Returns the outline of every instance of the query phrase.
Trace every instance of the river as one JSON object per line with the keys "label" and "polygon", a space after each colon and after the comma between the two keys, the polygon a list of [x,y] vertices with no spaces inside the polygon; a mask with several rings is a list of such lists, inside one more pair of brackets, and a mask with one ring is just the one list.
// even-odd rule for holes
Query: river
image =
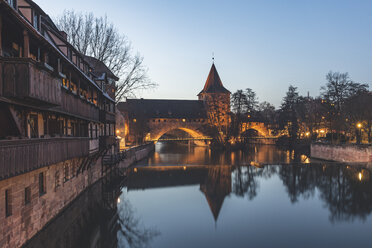
{"label": "river", "polygon": [[244,151],[228,152],[217,152],[204,147],[197,147],[168,143],[158,143],[154,154],[146,160],[138,163],[125,172],[125,176],[102,180],[83,194],[67,209],[26,245],[26,247],[192,247],[372,247],[372,215],[372,188],[371,169],[365,164],[345,164],[317,161],[312,161],[304,154],[282,150],[273,146],[251,146]]}

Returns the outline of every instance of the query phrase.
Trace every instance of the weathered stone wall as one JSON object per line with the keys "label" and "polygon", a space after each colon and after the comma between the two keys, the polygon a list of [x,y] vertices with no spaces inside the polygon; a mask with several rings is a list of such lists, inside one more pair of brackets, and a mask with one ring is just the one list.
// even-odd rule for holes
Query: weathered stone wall
{"label": "weathered stone wall", "polygon": [[[101,178],[101,160],[99,159],[90,169],[78,174],[76,173],[77,167],[76,165],[80,159],[72,159],[70,160],[55,164],[24,174],[1,181],[0,182],[0,202],[1,206],[0,211],[0,247],[19,247],[39,231],[50,220],[54,217],[86,188]],[[9,196],[11,208],[11,215],[6,217],[5,206],[5,190],[10,190]],[[44,173],[46,192],[40,196],[39,189],[39,173]],[[26,204],[25,199],[25,188],[30,186],[31,194],[30,202]]]}
{"label": "weathered stone wall", "polygon": [[[106,188],[112,189],[110,181],[108,181],[109,187],[105,186],[106,179],[100,179],[81,194],[65,209],[30,240],[24,246],[25,248],[52,247],[64,248],[99,247],[116,247],[117,224],[116,205],[118,195],[111,194],[111,191],[105,191]],[[111,204],[115,207],[110,208]]]}
{"label": "weathered stone wall", "polygon": [[152,152],[155,150],[155,146],[154,142],[149,144],[137,147],[132,148],[126,151],[127,153],[126,158],[122,161],[119,164],[119,168],[126,168],[133,164],[134,163],[141,160],[145,158]]}
{"label": "weathered stone wall", "polygon": [[[100,158],[87,170],[82,173],[76,173],[80,159],[76,158],[49,166],[5,180],[0,181],[0,247],[19,247],[32,237],[64,209],[78,196],[102,177],[102,164]],[[127,158],[120,163],[120,167],[127,167],[135,162],[145,158],[150,152],[154,150],[154,143],[142,146],[133,148],[128,151]],[[5,202],[5,191],[9,189],[10,195],[11,215],[6,217]],[[46,192],[40,196],[39,191],[39,174],[43,172],[45,176],[45,186]],[[31,193],[30,203],[25,203],[25,187],[30,187]]]}
{"label": "weathered stone wall", "polygon": [[311,157],[321,159],[333,161],[346,162],[372,162],[372,146],[363,145],[359,146],[355,145],[335,145],[315,143],[311,145]]}
{"label": "weathered stone wall", "polygon": [[271,138],[267,138],[253,139],[249,139],[248,137],[247,142],[247,143],[252,144],[256,144],[271,145],[275,145],[277,140],[278,139]]}

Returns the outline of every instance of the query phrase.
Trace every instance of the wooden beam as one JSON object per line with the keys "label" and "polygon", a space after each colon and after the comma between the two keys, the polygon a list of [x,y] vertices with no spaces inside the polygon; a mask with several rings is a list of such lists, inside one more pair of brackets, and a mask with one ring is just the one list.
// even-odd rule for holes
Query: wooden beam
{"label": "wooden beam", "polygon": [[9,110],[12,116],[17,128],[19,132],[22,136],[26,136],[28,134],[26,134],[24,129],[22,127],[22,118],[19,117],[21,116],[17,114],[14,108],[15,107],[9,106]]}
{"label": "wooden beam", "polygon": [[37,54],[37,61],[39,61],[40,63],[41,59],[41,49],[42,48],[38,47]]}
{"label": "wooden beam", "polygon": [[79,76],[78,80],[77,93],[80,99],[80,93],[81,81]]}
{"label": "wooden beam", "polygon": [[4,55],[3,54],[2,49],[2,16],[0,12],[0,56]]}
{"label": "wooden beam", "polygon": [[23,53],[23,57],[28,58],[29,58],[30,54],[30,48],[29,35],[27,31],[25,29],[23,32],[24,42]]}
{"label": "wooden beam", "polygon": [[60,73],[61,71],[61,61],[59,57],[57,60],[57,72]]}

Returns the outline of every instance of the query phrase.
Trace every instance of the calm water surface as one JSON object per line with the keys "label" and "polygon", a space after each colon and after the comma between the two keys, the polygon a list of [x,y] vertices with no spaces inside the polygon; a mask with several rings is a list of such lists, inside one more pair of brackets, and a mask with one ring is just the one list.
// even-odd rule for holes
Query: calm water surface
{"label": "calm water surface", "polygon": [[152,247],[372,247],[372,220],[370,214],[372,210],[372,182],[370,176],[371,171],[367,165],[346,165],[334,163],[316,163],[303,155],[280,150],[271,146],[262,146],[252,147],[244,152],[218,153],[202,147],[192,147],[170,144],[158,144],[155,152],[152,157],[131,169],[117,205],[119,216],[129,209],[138,232],[131,232],[122,224],[117,236],[119,247],[126,247],[129,243]]}
{"label": "calm water surface", "polygon": [[26,247],[102,247],[153,247],[157,248],[200,247],[337,247],[372,247],[372,187],[371,170],[368,165],[352,165],[311,161],[301,153],[282,151],[272,146],[253,146],[243,152],[214,152],[204,147],[192,147],[170,144],[157,144],[156,151],[148,160],[140,162],[135,167],[128,169],[125,176],[111,176],[98,182],[83,193],[65,210],[24,246]]}

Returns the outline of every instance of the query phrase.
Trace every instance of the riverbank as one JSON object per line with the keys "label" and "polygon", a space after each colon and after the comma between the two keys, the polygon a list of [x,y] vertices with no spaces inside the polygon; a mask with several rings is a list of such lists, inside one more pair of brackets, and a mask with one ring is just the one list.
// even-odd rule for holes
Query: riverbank
{"label": "riverbank", "polygon": [[0,247],[18,247],[22,246],[62,212],[81,194],[113,170],[120,168],[125,168],[151,154],[154,149],[154,144],[146,144],[125,150],[121,161],[109,166],[105,165],[101,158],[99,158],[84,169],[79,169],[79,165],[83,158],[75,158],[51,165],[26,173],[0,181],[0,192],[7,192],[6,200],[3,193],[0,197],[0,202],[7,202],[6,208],[0,208],[0,234]]}
{"label": "riverbank", "polygon": [[118,168],[122,169],[126,168],[139,161],[149,156],[155,149],[155,144],[153,143],[149,143],[147,144],[146,144],[130,148],[124,151],[124,155],[122,160],[119,163]]}
{"label": "riverbank", "polygon": [[318,143],[312,143],[310,149],[310,153],[312,158],[320,159],[324,160],[342,162],[361,162],[368,163],[372,162],[372,145],[363,145],[347,144],[337,145]]}

